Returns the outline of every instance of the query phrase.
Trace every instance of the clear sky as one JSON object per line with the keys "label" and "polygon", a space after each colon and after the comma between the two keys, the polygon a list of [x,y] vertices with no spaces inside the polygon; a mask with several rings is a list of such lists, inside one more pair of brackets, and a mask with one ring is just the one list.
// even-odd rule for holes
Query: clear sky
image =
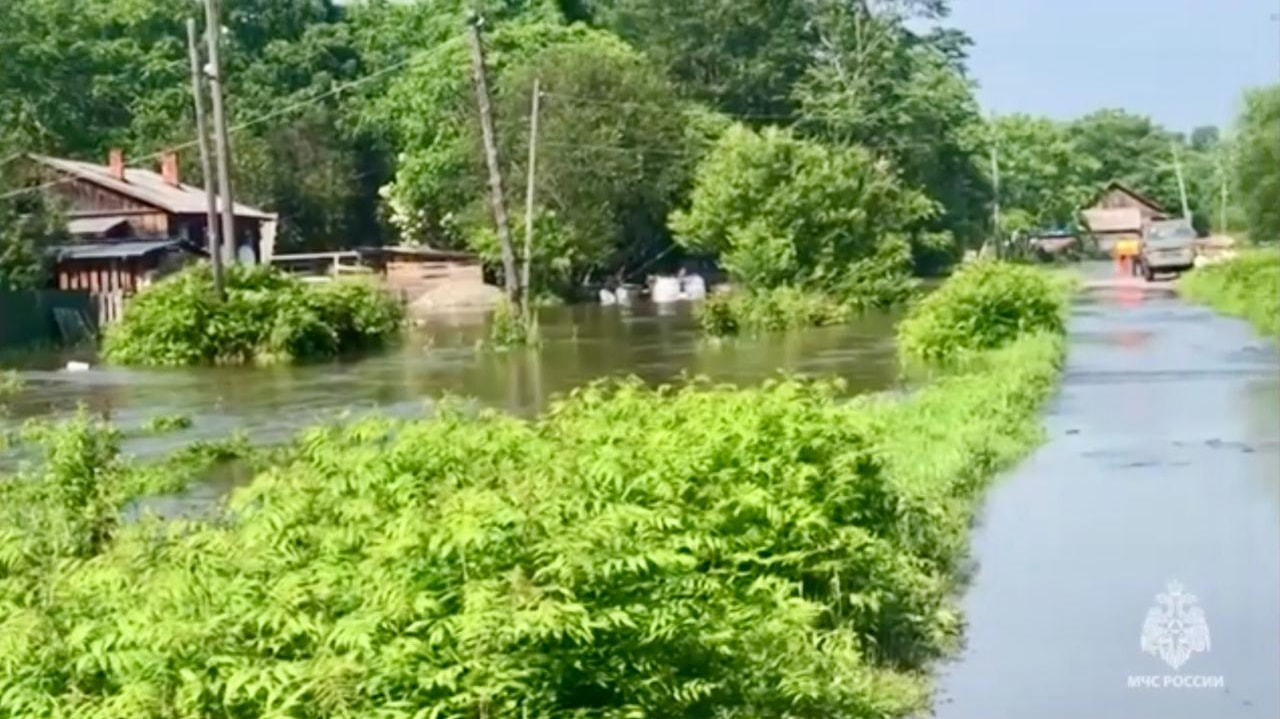
{"label": "clear sky", "polygon": [[1215,124],[1229,128],[1245,87],[1280,82],[1280,19],[1280,0],[951,0],[952,14],[947,24],[967,32],[975,42],[968,67],[980,85],[979,96],[985,109],[999,113],[1026,112],[1067,120],[1102,107],[1119,107],[1149,115],[1172,130],[1188,132],[1198,125]]}

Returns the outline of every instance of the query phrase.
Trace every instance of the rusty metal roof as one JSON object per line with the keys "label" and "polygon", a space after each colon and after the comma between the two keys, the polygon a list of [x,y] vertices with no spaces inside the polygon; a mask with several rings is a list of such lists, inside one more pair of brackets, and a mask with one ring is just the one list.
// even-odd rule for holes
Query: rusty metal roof
{"label": "rusty metal roof", "polygon": [[[88,162],[35,155],[31,155],[32,159],[53,169],[79,178],[172,214],[204,214],[207,210],[206,192],[201,188],[184,184],[173,185],[165,181],[161,174],[150,170],[131,168],[125,168],[123,182],[112,175],[108,167]],[[236,203],[235,212],[237,217],[262,220],[273,220],[274,216],[259,209]]]}

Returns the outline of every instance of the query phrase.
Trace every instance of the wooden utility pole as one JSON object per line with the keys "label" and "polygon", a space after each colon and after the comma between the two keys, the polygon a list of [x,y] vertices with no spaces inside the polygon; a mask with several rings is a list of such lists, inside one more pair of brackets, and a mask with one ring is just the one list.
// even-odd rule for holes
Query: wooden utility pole
{"label": "wooden utility pole", "polygon": [[478,102],[485,154],[488,168],[491,203],[502,253],[505,287],[508,298],[515,308],[519,308],[520,291],[511,233],[507,214],[501,168],[495,136],[490,97],[488,88],[481,32],[482,18],[473,11],[468,21],[472,53],[473,79]]}
{"label": "wooden utility pole", "polygon": [[195,19],[188,19],[186,25],[187,32],[197,133],[197,141],[207,202],[206,211],[206,232],[208,247],[212,264],[215,288],[220,299],[224,295],[221,250],[217,224],[218,220],[215,195],[212,190],[213,180],[209,150],[204,103],[204,84],[202,80],[196,24]]}
{"label": "wooden utility pole", "polygon": [[[995,255],[998,260],[1001,256],[1000,237],[1001,216],[999,163],[998,152],[998,137],[993,133],[990,155],[991,167],[993,182],[993,232]],[[994,118],[992,118],[994,130]]]}
{"label": "wooden utility pole", "polygon": [[1184,221],[1190,222],[1191,218],[1188,201],[1186,187],[1177,147],[1176,141],[1171,141],[1171,146],[1180,194],[1183,217]]}
{"label": "wooden utility pole", "polygon": [[237,254],[233,198],[230,176],[231,155],[223,98],[223,84],[220,61],[221,27],[216,0],[204,0],[206,19],[206,30],[209,60],[208,71],[212,101],[217,169],[218,193],[221,200],[222,221],[221,226],[221,244],[227,261],[233,263],[237,261]]}
{"label": "wooden utility pole", "polygon": [[1224,151],[1220,146],[1217,156],[1217,164],[1221,187],[1220,192],[1220,222],[1218,232],[1224,234],[1228,233],[1227,221],[1228,211],[1228,179],[1225,164],[1223,161],[1223,155]]}
{"label": "wooden utility pole", "polygon": [[525,235],[524,240],[522,276],[521,280],[522,294],[526,316],[530,312],[531,294],[530,272],[532,253],[534,225],[537,148],[541,94],[540,89],[540,80],[536,78],[533,83],[530,124],[528,169],[526,193]]}

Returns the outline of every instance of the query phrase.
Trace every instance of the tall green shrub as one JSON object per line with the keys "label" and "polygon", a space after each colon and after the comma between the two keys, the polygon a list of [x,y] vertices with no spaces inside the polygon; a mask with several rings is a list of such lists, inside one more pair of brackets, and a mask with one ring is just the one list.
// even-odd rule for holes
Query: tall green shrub
{"label": "tall green shrub", "polygon": [[103,350],[106,360],[120,364],[153,365],[237,364],[321,359],[382,346],[396,338],[403,321],[403,308],[397,300],[373,284],[358,279],[315,285],[306,284],[275,269],[238,265],[228,268],[225,279],[226,297],[220,301],[215,294],[210,267],[200,263],[139,293],[127,306],[122,321],[107,330]]}
{"label": "tall green shrub", "polygon": [[914,305],[900,327],[898,337],[900,355],[909,363],[946,363],[972,352],[999,348],[1025,335],[1043,332],[1062,335],[1065,327],[1068,285],[1066,280],[1031,267],[992,261],[980,261],[961,268],[937,290]]}
{"label": "tall green shrub", "polygon": [[894,252],[892,248],[907,247],[907,236],[934,213],[936,207],[925,196],[902,185],[890,164],[857,147],[833,147],[799,138],[788,131],[769,127],[759,132],[737,125],[724,133],[698,169],[690,209],[674,214],[670,222],[680,244],[695,250],[716,253],[734,281],[751,290],[770,289],[787,285],[827,291],[848,290],[852,267],[874,261],[877,269],[904,276],[910,273],[910,252]]}

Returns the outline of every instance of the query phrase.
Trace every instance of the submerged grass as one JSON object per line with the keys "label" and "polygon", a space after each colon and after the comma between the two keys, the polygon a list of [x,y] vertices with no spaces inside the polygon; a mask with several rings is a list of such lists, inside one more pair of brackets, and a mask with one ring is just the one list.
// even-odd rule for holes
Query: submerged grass
{"label": "submerged grass", "polygon": [[1025,322],[1021,330],[951,363],[948,372],[909,397],[846,399],[837,381],[784,378],[748,389],[699,383],[652,389],[633,379],[581,387],[533,420],[444,406],[431,421],[372,418],[314,428],[265,466],[214,520],[121,524],[112,511],[120,494],[164,487],[160,478],[118,490],[120,466],[111,451],[112,429],[82,419],[48,442],[50,460],[22,511],[0,511],[0,715],[43,717],[287,716],[292,717],[828,717],[860,719],[907,716],[927,705],[929,665],[956,645],[962,623],[954,599],[974,508],[987,483],[1040,439],[1037,411],[1054,386],[1063,353],[1062,327]]}
{"label": "submerged grass", "polygon": [[1192,301],[1208,305],[1216,311],[1246,319],[1261,333],[1271,336],[1280,336],[1280,252],[1273,248],[1251,250],[1219,264],[1198,268],[1179,279],[1178,288],[1181,294]]}

